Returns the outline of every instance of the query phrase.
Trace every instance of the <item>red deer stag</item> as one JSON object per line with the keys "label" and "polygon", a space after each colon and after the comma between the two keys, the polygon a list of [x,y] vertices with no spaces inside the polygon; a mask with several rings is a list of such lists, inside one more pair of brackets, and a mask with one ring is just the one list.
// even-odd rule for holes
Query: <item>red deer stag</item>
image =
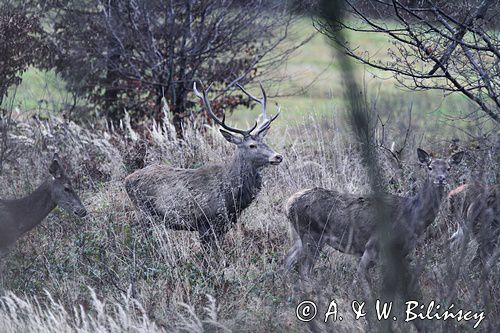
{"label": "red deer stag", "polygon": [[267,100],[265,92],[262,86],[263,99],[258,99],[239,86],[242,91],[262,106],[263,123],[257,128],[257,122],[249,129],[245,130],[229,127],[225,122],[225,116],[220,120],[213,112],[207,95],[209,88],[200,93],[194,83],[194,92],[203,102],[208,113],[215,123],[221,126],[220,132],[227,141],[236,145],[236,150],[232,158],[224,163],[204,166],[197,169],[187,169],[175,168],[162,165],[152,165],[136,171],[127,177],[125,181],[126,190],[131,200],[138,209],[147,213],[171,229],[178,230],[198,231],[203,244],[213,246],[217,244],[242,213],[253,201],[261,188],[261,170],[269,165],[279,165],[284,158],[263,142],[272,122],[278,117],[279,113],[270,119],[266,116]]}
{"label": "red deer stag", "polygon": [[[327,244],[339,251],[361,257],[359,272],[362,278],[366,278],[368,268],[377,260],[378,252],[378,242],[376,230],[376,201],[374,197],[340,193],[334,190],[329,190],[321,188],[313,188],[298,192],[288,199],[285,210],[292,226],[295,240],[285,259],[285,264],[288,268],[297,265],[301,275],[307,277],[310,273],[323,246]],[[403,240],[405,256],[415,247],[417,239],[434,220],[439,210],[444,193],[447,175],[451,165],[457,164],[462,160],[463,151],[452,155],[449,160],[439,159],[434,159],[422,149],[417,150],[419,161],[427,166],[428,176],[419,192],[413,197],[404,197],[388,194],[382,198],[389,217],[392,222],[391,228]]]}
{"label": "red deer stag", "polygon": [[49,168],[49,172],[52,177],[39,186],[33,193],[24,198],[12,200],[0,200],[0,258],[7,254],[21,236],[35,227],[57,206],[79,217],[84,217],[87,213],[79,198],[73,189],[70,181],[67,177],[59,162],[58,154],[55,154],[52,162]]}

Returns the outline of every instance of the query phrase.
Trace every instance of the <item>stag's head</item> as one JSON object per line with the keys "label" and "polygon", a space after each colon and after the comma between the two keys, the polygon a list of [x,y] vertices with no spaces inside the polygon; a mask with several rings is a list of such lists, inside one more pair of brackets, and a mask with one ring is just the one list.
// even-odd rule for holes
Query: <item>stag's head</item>
{"label": "stag's head", "polygon": [[282,161],[284,157],[276,152],[264,142],[264,138],[268,131],[272,122],[279,116],[279,112],[270,119],[267,116],[267,97],[262,85],[260,86],[263,94],[262,99],[257,98],[248,92],[242,87],[238,85],[241,90],[253,100],[262,105],[262,123],[259,127],[257,122],[250,128],[246,130],[242,130],[228,126],[225,122],[225,116],[220,120],[212,111],[210,102],[207,95],[209,87],[201,93],[197,89],[195,81],[193,88],[194,92],[203,102],[212,120],[223,128],[219,129],[221,133],[227,141],[236,145],[238,149],[238,153],[258,168],[264,167],[268,165],[279,165]]}
{"label": "stag's head", "polygon": [[58,155],[56,153],[49,168],[49,171],[53,178],[53,182],[51,184],[52,199],[57,203],[57,205],[69,213],[81,217],[86,216],[87,212],[80,199],[73,189],[70,181],[60,164]]}
{"label": "stag's head", "polygon": [[427,152],[422,149],[418,148],[417,150],[418,158],[420,162],[426,165],[428,172],[429,179],[435,184],[439,186],[443,186],[447,184],[447,177],[449,172],[453,166],[459,164],[462,160],[465,152],[458,152],[452,155],[447,159],[442,159],[432,158]]}

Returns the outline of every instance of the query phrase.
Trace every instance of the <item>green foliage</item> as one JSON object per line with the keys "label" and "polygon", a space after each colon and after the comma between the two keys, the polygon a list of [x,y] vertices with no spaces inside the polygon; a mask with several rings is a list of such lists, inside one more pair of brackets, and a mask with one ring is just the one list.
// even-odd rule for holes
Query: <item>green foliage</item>
{"label": "green foliage", "polygon": [[31,65],[40,63],[48,54],[48,48],[40,41],[41,27],[39,21],[34,17],[28,17],[26,13],[9,5],[4,3],[0,7],[0,106],[7,93],[9,86],[20,84],[22,75],[28,68]]}

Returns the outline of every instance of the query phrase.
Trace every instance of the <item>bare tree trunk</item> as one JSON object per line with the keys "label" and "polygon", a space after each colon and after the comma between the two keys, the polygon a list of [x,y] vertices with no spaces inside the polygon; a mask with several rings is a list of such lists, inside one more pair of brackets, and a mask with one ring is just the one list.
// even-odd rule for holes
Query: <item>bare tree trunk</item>
{"label": "bare tree trunk", "polygon": [[5,114],[4,115],[2,111],[2,116],[0,119],[0,175],[2,174],[3,170],[4,161],[7,156],[8,142],[8,132],[11,124],[12,108]]}
{"label": "bare tree trunk", "polygon": [[[103,85],[105,90],[104,95],[104,109],[107,115],[108,119],[112,121],[116,126],[123,117],[123,110],[118,110],[118,104],[117,106],[119,88],[116,86],[120,75],[116,69],[116,65],[120,60],[121,53],[120,50],[120,46],[115,37],[111,33],[107,37],[107,50],[108,58],[106,64],[106,75],[103,81]],[[108,11],[110,14],[110,20],[114,20],[115,15],[117,15],[115,8],[116,4],[116,0],[111,0],[108,7]]]}
{"label": "bare tree trunk", "polygon": [[185,113],[187,112],[186,108],[187,92],[183,86],[179,86],[177,90],[176,100],[176,104],[173,111],[173,124],[176,131],[177,138],[183,139],[184,123]]}

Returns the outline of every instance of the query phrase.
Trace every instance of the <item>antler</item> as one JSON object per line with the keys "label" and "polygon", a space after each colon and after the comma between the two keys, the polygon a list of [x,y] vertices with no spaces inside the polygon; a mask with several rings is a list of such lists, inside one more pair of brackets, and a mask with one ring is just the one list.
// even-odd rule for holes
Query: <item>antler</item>
{"label": "antler", "polygon": [[205,105],[210,116],[217,124],[221,126],[225,129],[231,132],[240,134],[245,137],[249,136],[252,131],[257,127],[257,120],[251,129],[246,130],[242,130],[235,128],[230,127],[225,124],[225,114],[223,114],[222,121],[218,119],[212,110],[207,94],[211,86],[211,85],[205,90],[204,88],[202,93],[199,92],[196,87],[196,81],[193,85],[193,90],[196,96],[197,96],[202,100]]}
{"label": "antler", "polygon": [[243,88],[239,83],[235,83],[249,98],[262,105],[262,117],[264,122],[262,124],[258,129],[258,133],[260,133],[268,128],[272,122],[273,121],[279,116],[280,112],[280,108],[279,106],[277,114],[270,119],[267,116],[267,96],[265,91],[261,83],[259,81],[259,85],[261,89],[263,97],[260,99],[256,97]]}

